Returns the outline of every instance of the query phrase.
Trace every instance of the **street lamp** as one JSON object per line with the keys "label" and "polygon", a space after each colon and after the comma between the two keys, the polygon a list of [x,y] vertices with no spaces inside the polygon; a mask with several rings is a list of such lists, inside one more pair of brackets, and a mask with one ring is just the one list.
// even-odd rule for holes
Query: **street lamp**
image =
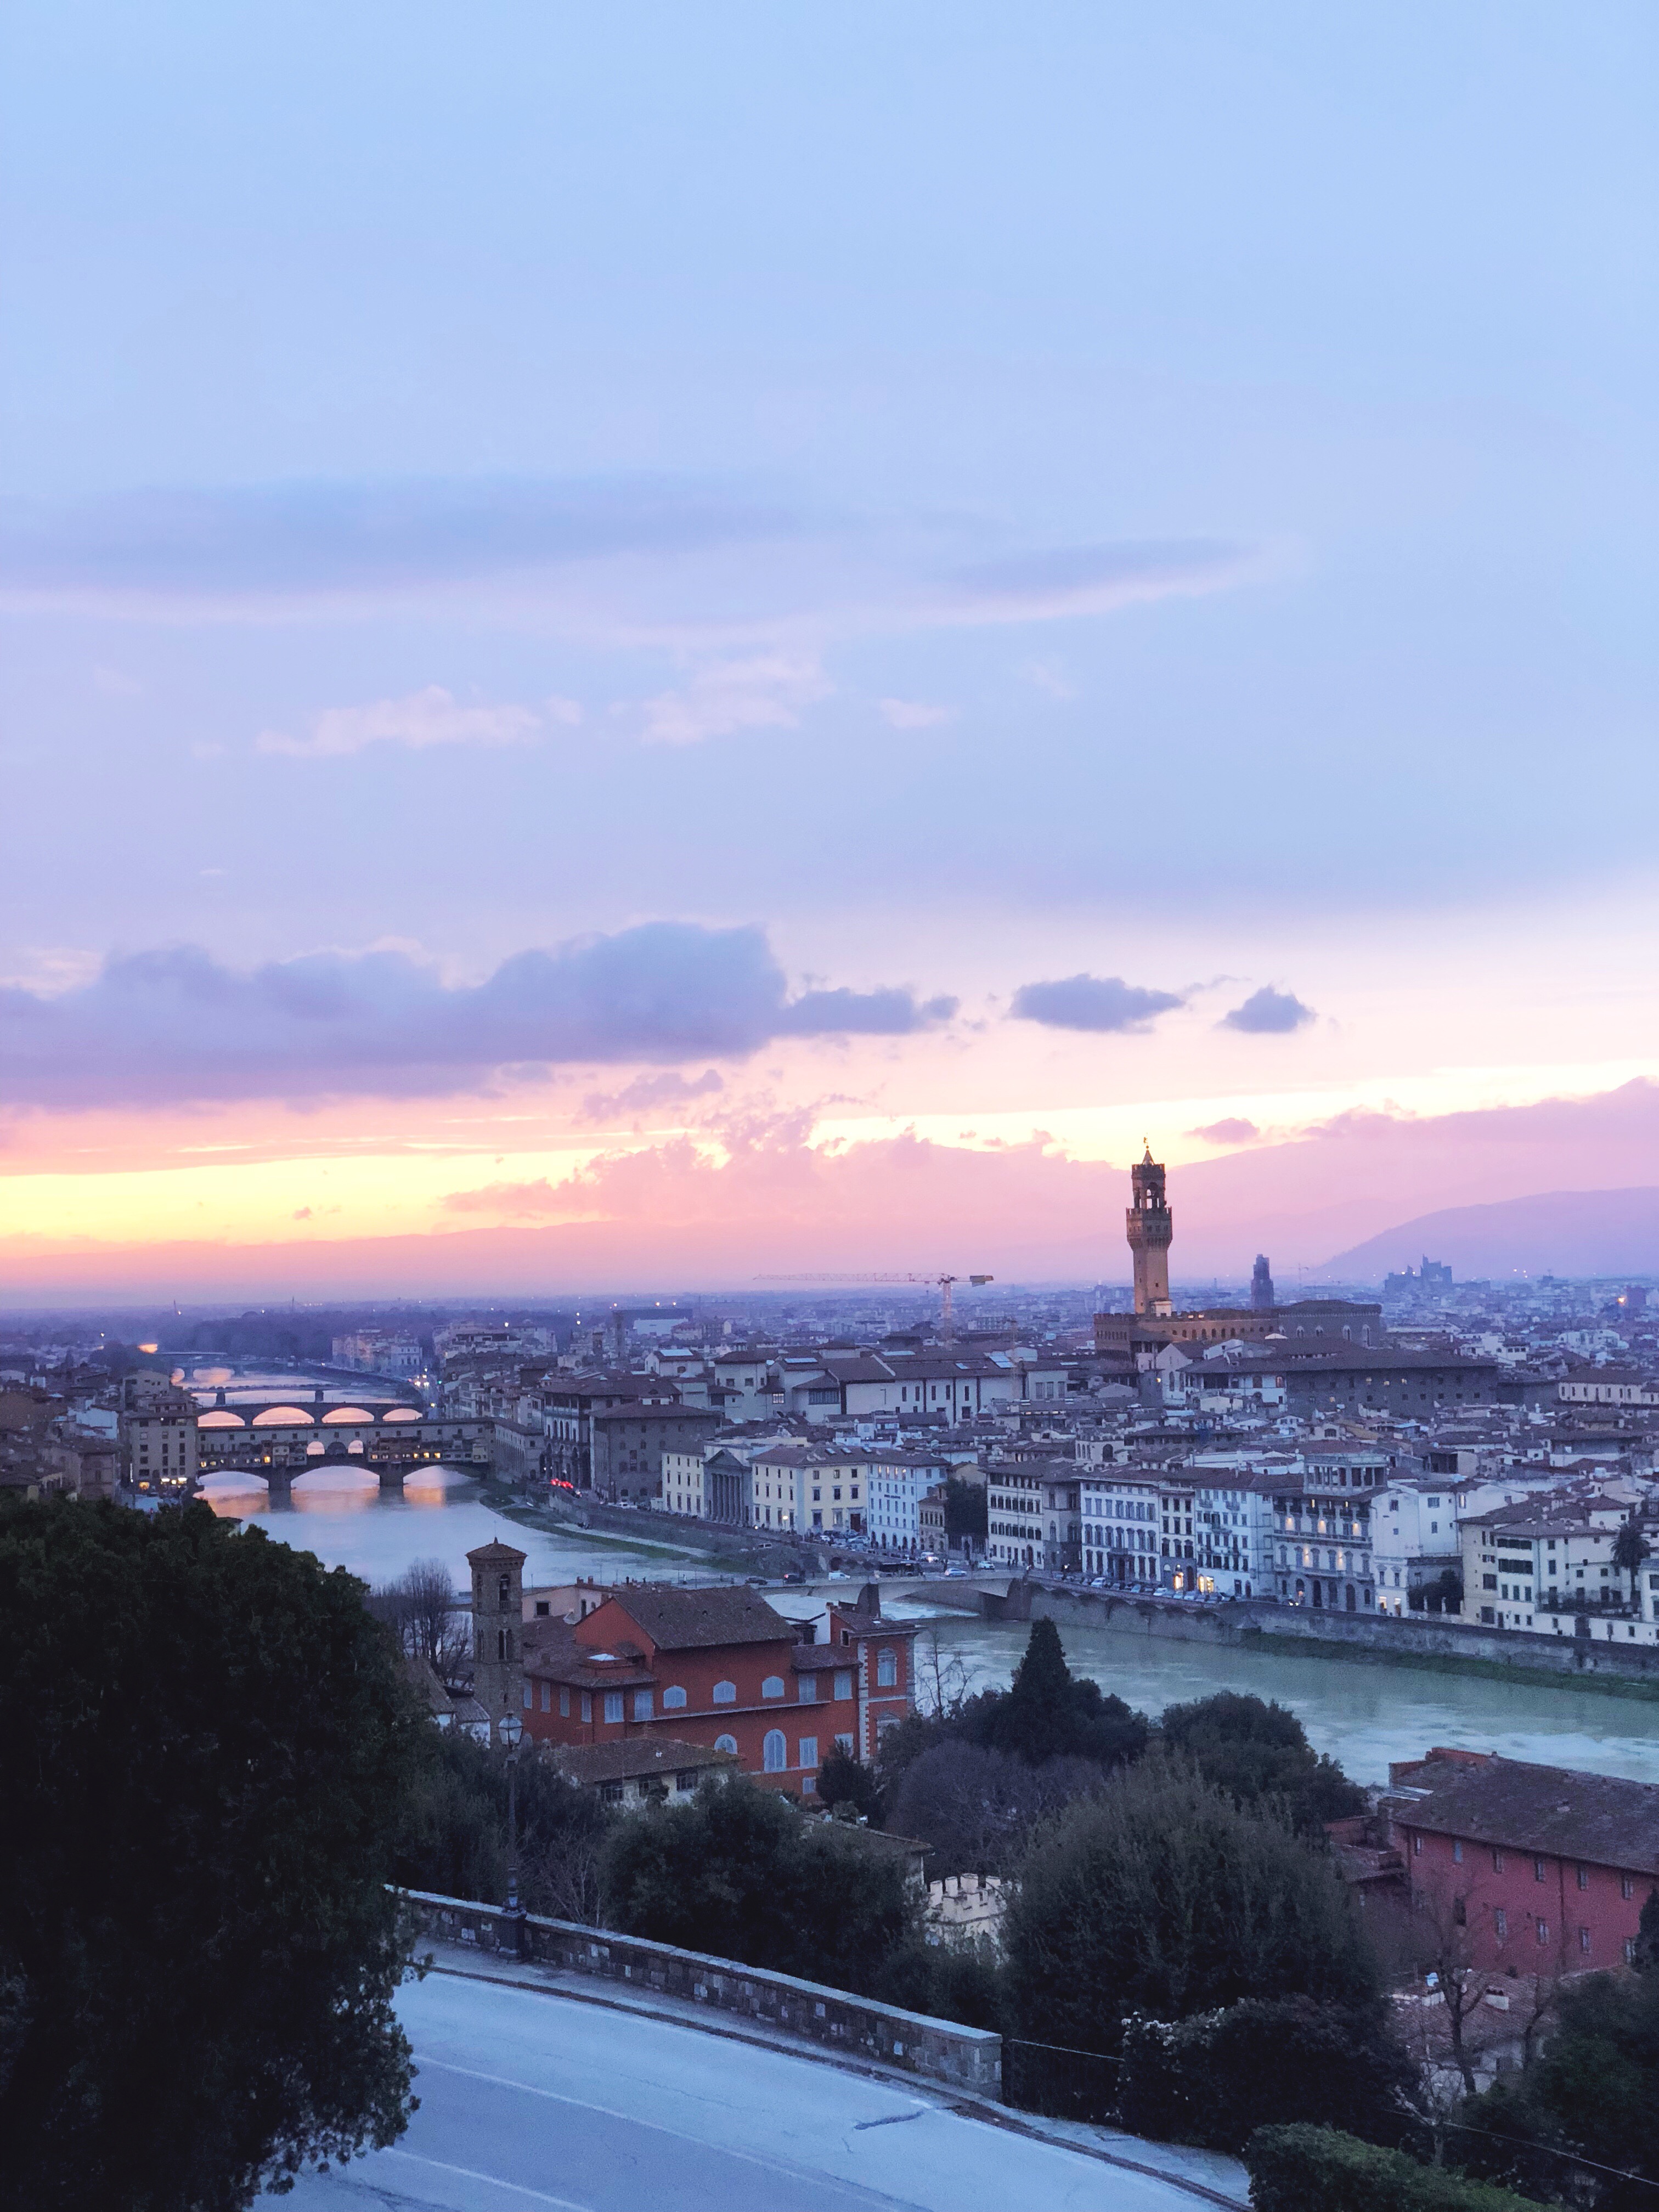
{"label": "street lamp", "polygon": [[505,1748],[505,1759],[508,1784],[508,1843],[507,1912],[515,1917],[521,1911],[518,1893],[518,1847],[516,1811],[516,1772],[524,1724],[518,1714],[509,1711],[500,1723],[499,1734]]}

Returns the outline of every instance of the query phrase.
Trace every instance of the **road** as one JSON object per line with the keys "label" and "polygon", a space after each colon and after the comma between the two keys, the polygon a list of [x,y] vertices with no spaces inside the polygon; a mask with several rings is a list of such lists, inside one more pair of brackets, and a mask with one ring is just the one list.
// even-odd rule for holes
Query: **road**
{"label": "road", "polygon": [[951,2112],[942,2100],[822,2063],[678,2026],[511,1987],[435,1975],[402,1991],[398,2009],[417,2055],[421,2106],[400,2144],[331,2174],[304,2177],[284,2203],[297,2212],[1195,2212],[1202,2200],[1174,2186]]}

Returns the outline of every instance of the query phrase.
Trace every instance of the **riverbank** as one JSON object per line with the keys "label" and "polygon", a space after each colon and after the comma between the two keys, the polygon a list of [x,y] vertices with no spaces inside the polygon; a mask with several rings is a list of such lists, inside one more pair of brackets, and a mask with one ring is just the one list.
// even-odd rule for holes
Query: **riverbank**
{"label": "riverbank", "polygon": [[1621,1676],[1601,1670],[1593,1672],[1529,1667],[1524,1663],[1452,1652],[1364,1647],[1310,1636],[1286,1635],[1260,1629],[1245,1629],[1238,1638],[1242,1648],[1295,1657],[1340,1659],[1346,1663],[1411,1669],[1501,1682],[1531,1684],[1553,1689],[1659,1705],[1659,1680]]}

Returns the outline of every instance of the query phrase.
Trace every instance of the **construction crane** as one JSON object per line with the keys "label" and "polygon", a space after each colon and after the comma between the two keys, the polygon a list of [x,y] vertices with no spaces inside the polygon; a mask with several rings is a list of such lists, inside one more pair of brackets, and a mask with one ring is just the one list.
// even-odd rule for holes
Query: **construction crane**
{"label": "construction crane", "polygon": [[[947,1346],[954,1342],[953,1310],[953,1285],[965,1278],[946,1272],[927,1273],[826,1273],[765,1275],[756,1279],[762,1281],[808,1284],[933,1284],[940,1293],[940,1340]],[[980,1287],[996,1279],[992,1273],[969,1273],[964,1279],[972,1286]]]}

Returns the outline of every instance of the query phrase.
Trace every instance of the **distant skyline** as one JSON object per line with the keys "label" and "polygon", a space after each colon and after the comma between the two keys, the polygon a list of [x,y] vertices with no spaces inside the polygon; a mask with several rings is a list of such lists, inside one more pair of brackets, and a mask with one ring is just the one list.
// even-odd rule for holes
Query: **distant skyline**
{"label": "distant skyline", "polygon": [[1637,6],[1328,11],[848,7],[832,18],[505,4],[470,20],[429,5],[147,11],[24,0],[0,33],[0,230],[9,297],[0,371],[0,746],[9,834],[0,884],[0,1295],[384,1291],[741,1281],[773,1267],[964,1266],[1125,1279],[1121,1173],[1145,1136],[1172,1166],[1179,1272],[1243,1273],[1262,1241],[1289,1278],[1438,1209],[1658,1183],[1659,1023],[1651,982],[1656,669],[1650,505],[1656,455],[1655,18]]}

